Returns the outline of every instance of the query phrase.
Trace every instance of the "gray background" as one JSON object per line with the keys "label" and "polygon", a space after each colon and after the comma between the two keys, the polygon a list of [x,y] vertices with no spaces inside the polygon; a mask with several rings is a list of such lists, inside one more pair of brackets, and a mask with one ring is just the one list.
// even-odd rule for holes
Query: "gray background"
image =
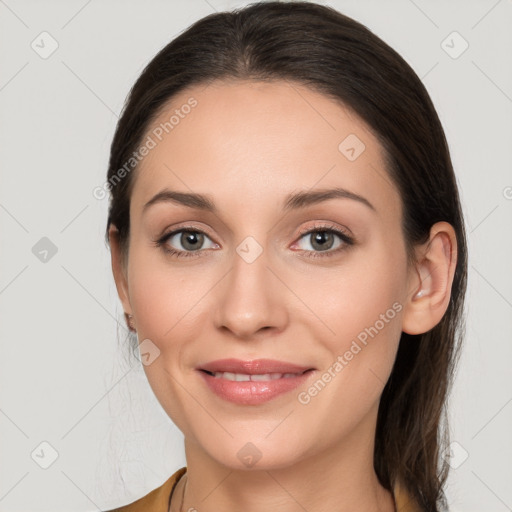
{"label": "gray background", "polygon": [[[0,163],[0,319],[1,358],[0,389],[0,511],[92,511],[130,502],[158,486],[185,462],[181,434],[168,419],[151,392],[140,363],[126,358],[124,318],[111,273],[110,256],[103,240],[108,199],[97,200],[91,191],[104,183],[110,142],[125,96],[142,69],[161,47],[194,21],[211,12],[241,6],[249,2],[205,0],[163,2],[76,0],[65,2],[0,0]],[[443,122],[460,186],[469,237],[470,261],[466,344],[450,405],[453,468],[447,490],[452,512],[503,512],[512,509],[512,342],[512,229],[512,58],[512,0],[451,1],[404,0],[390,1],[336,1],[324,2],[362,22],[398,51],[424,81]],[[59,45],[52,55],[40,55],[51,50],[52,39]]]}

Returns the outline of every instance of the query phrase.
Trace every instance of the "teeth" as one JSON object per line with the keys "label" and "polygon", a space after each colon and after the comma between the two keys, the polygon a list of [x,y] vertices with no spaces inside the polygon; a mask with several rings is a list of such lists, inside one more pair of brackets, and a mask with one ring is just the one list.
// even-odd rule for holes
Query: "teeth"
{"label": "teeth", "polygon": [[302,374],[290,373],[286,373],[284,374],[280,373],[258,374],[251,375],[247,374],[234,373],[228,372],[214,372],[213,374],[215,378],[223,378],[227,380],[243,382],[244,381],[268,381],[283,378],[290,378],[295,377]]}

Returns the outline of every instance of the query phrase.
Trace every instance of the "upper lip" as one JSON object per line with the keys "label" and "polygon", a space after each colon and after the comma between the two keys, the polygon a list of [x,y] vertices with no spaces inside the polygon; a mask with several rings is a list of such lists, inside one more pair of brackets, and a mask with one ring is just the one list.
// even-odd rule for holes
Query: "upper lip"
{"label": "upper lip", "polygon": [[247,374],[251,375],[256,374],[281,373],[302,373],[313,368],[309,366],[304,366],[283,361],[267,359],[260,359],[245,361],[231,358],[212,361],[201,365],[197,370],[204,370],[210,372],[226,372]]}

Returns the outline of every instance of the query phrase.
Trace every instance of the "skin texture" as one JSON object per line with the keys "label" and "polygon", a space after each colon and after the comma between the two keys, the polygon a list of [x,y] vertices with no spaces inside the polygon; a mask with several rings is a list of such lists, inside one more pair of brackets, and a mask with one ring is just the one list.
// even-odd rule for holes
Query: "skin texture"
{"label": "skin texture", "polygon": [[[139,342],[148,339],[157,346],[161,354],[144,369],[152,389],[167,414],[184,434],[188,471],[183,511],[193,507],[202,512],[246,510],[314,511],[393,511],[393,496],[380,485],[373,468],[374,437],[380,396],[392,369],[402,330],[417,335],[437,325],[448,306],[456,259],[456,242],[453,228],[444,221],[432,226],[430,243],[417,247],[418,264],[408,267],[401,225],[401,197],[385,171],[380,144],[363,121],[342,105],[303,86],[286,82],[231,81],[193,87],[176,96],[153,126],[165,121],[192,96],[198,104],[150,151],[137,170],[130,208],[131,229],[127,263],[123,264],[114,225],[111,229],[112,266],[119,296],[126,312],[132,315]],[[304,386],[259,406],[229,404],[209,391],[196,369],[201,363],[227,357],[249,360],[263,358],[284,360],[317,369]],[[319,379],[349,348],[358,335],[392,309],[396,313],[368,342],[307,405],[299,402],[296,396]],[[294,191],[340,187],[365,197],[376,211],[353,199],[337,198],[286,213],[281,209],[286,196]],[[153,242],[162,235],[190,225],[207,235],[191,257],[171,256]],[[143,213],[143,205],[164,188],[209,195],[219,210],[215,214],[169,202],[154,204]],[[327,227],[350,233],[357,241],[348,246],[334,233],[322,252],[314,242],[314,234],[301,235],[301,231]],[[337,147],[350,134],[355,134],[366,146],[358,158],[351,162]],[[248,235],[256,240],[263,252],[250,264],[236,250]],[[247,467],[236,454],[249,442],[256,446],[262,457],[253,467]],[[170,510],[178,510],[185,479],[180,479]],[[166,242],[167,247],[186,252],[178,234]]]}

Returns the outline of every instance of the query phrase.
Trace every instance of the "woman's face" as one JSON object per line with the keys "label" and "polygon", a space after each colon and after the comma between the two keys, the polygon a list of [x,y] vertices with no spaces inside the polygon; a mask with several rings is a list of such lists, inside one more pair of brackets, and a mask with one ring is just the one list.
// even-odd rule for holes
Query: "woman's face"
{"label": "woman's face", "polygon": [[[256,459],[259,468],[285,467],[326,450],[364,448],[371,455],[379,398],[392,369],[401,333],[402,306],[410,295],[410,277],[401,227],[401,199],[384,168],[382,148],[362,120],[329,98],[297,84],[285,82],[262,83],[246,81],[196,86],[180,93],[145,134],[148,152],[138,168],[131,199],[129,256],[127,264],[125,308],[133,314],[148,380],[161,405],[184,434],[187,442],[205,456],[231,468],[249,467]],[[207,363],[232,358],[244,361],[271,359],[312,370],[299,377],[280,376],[276,373],[299,373],[271,368],[273,375],[251,378],[241,369],[241,383],[224,374],[217,379],[201,370]],[[180,192],[182,201],[170,198],[150,201],[164,191]],[[269,369],[255,367],[251,373],[261,374]],[[154,242],[173,232],[160,246]],[[187,195],[201,195],[205,201]]]}

